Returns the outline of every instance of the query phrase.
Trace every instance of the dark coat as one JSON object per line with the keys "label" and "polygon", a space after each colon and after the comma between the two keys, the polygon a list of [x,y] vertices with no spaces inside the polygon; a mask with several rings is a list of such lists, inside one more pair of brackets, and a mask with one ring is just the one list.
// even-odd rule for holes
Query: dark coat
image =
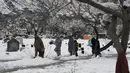
{"label": "dark coat", "polygon": [[62,39],[59,37],[57,37],[55,41],[55,45],[57,47],[53,50],[57,53],[58,56],[61,55],[61,49]]}
{"label": "dark coat", "polygon": [[39,52],[39,56],[42,57],[44,57],[45,48],[41,38],[39,36],[35,36],[34,46],[35,48],[35,55],[34,59],[37,55],[37,52]]}
{"label": "dark coat", "polygon": [[78,52],[78,45],[79,47],[77,40],[74,40],[75,49],[74,50],[75,56],[78,56],[77,50]]}
{"label": "dark coat", "polygon": [[[92,53],[95,54],[99,54],[100,45],[99,40],[98,40],[93,37],[91,41],[92,45]],[[97,45],[96,47],[96,43],[97,41]]]}
{"label": "dark coat", "polygon": [[77,40],[74,40],[75,50],[77,53],[78,49],[78,44]]}
{"label": "dark coat", "polygon": [[[93,37],[91,41],[92,45],[92,50],[93,52],[99,50],[100,49],[100,45],[99,40],[98,40]],[[97,41],[97,45],[96,47],[96,43]]]}
{"label": "dark coat", "polygon": [[72,36],[69,36],[68,49],[68,50],[71,56],[72,55],[74,54],[75,47],[74,38],[73,40]]}
{"label": "dark coat", "polygon": [[37,51],[41,51],[44,52],[45,48],[44,49],[44,45],[41,38],[38,36],[35,38],[34,46]]}

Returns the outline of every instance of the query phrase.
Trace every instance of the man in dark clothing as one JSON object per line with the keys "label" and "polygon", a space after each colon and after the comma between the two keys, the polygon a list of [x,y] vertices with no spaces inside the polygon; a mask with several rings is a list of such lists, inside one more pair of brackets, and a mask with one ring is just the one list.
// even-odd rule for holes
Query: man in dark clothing
{"label": "man in dark clothing", "polygon": [[95,56],[100,55],[101,57],[101,54],[99,50],[100,48],[100,44],[98,39],[96,39],[93,37],[91,41],[92,44],[91,48],[92,46],[92,54],[95,54]]}
{"label": "man in dark clothing", "polygon": [[96,54],[95,53],[95,48],[96,42],[95,44],[96,39],[93,37],[92,36],[91,42],[92,46],[91,44],[92,50],[92,55]]}
{"label": "man in dark clothing", "polygon": [[[96,49],[95,49],[96,51],[95,51],[95,56],[99,55],[101,57],[101,53],[100,53],[100,43],[99,40],[97,38],[95,42],[96,42],[96,45],[95,46],[96,46]],[[97,46],[96,46],[97,45]]]}

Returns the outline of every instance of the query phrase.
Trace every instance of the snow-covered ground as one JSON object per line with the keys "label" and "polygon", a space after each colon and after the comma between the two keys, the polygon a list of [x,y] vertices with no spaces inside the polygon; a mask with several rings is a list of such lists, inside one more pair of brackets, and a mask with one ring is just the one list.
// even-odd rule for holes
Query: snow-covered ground
{"label": "snow-covered ground", "polygon": [[[23,42],[24,43],[26,47],[24,50],[16,52],[8,52],[9,54],[5,51],[7,47],[7,44],[5,43],[3,43],[2,39],[0,42],[0,73],[36,73],[113,73],[115,72],[116,58],[116,53],[115,49],[111,46],[109,49],[102,52],[102,57],[96,57],[91,56],[91,48],[88,46],[87,45],[88,41],[87,40],[83,40],[79,39],[78,42],[82,44],[82,48],[83,46],[85,50],[85,53],[83,54],[81,53],[80,49],[80,47],[78,52],[79,56],[77,57],[73,56],[69,56],[68,49],[68,40],[63,40],[61,50],[61,54],[63,54],[59,57],[57,57],[55,52],[54,51],[55,45],[50,45],[49,42],[53,39],[43,39],[44,45],[46,49],[45,50],[45,57],[43,58],[38,57],[34,59],[33,60],[34,54],[34,47],[31,47],[31,46],[34,42],[34,40],[32,39],[24,39]],[[100,39],[101,46],[108,43],[109,41],[110,40],[104,39]],[[127,55],[128,59],[128,64],[130,61],[130,56],[129,54]],[[128,51],[129,52],[130,52],[129,48]]]}

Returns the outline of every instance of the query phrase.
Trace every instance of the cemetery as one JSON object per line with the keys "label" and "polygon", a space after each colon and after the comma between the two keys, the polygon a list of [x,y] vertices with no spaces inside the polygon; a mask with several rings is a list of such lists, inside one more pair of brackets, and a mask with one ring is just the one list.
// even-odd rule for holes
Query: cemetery
{"label": "cemetery", "polygon": [[130,0],[0,0],[0,73],[129,73],[130,51]]}

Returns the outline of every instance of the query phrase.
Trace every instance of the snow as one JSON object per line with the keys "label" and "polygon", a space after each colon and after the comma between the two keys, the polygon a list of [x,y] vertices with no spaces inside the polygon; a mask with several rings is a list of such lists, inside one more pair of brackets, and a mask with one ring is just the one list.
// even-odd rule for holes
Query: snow
{"label": "snow", "polygon": [[[105,13],[105,12],[94,7],[91,7],[90,11],[94,14],[96,15],[101,14],[102,16],[102,18],[100,18],[100,21],[103,26],[107,24],[104,23],[104,21],[107,22],[105,21],[111,22],[111,16],[113,15],[109,14]],[[103,5],[103,6],[111,9],[117,11],[119,11],[119,6],[116,4],[112,2],[106,2],[104,3],[98,3],[102,5]]]}
{"label": "snow", "polygon": [[67,2],[71,2],[71,0],[67,0]]}
{"label": "snow", "polygon": [[111,16],[113,15],[109,14],[104,14],[103,16],[103,20],[106,21],[112,22],[111,21]]}
{"label": "snow", "polygon": [[[103,3],[98,3],[104,6],[105,7],[115,10],[119,10],[119,6],[116,4],[112,2],[107,2]],[[90,11],[93,13],[97,15],[98,14],[104,14],[106,13],[94,7],[91,7]]]}
{"label": "snow", "polygon": [[123,4],[125,6],[130,7],[130,0],[125,0]]}
{"label": "snow", "polygon": [[[116,56],[116,50],[111,46],[109,49],[109,50],[110,51],[106,50],[102,52],[103,57],[95,57],[91,56],[91,48],[88,46],[87,45],[88,41],[87,40],[79,39],[78,40],[79,43],[81,43],[85,50],[85,54],[81,54],[80,47],[78,52],[79,56],[78,57],[72,56],[70,56],[67,49],[68,49],[68,39],[64,39],[62,43],[61,52],[62,55],[58,57],[57,57],[55,52],[54,51],[55,45],[50,45],[49,42],[55,39],[51,39],[43,38],[44,45],[46,49],[45,50],[45,57],[43,58],[37,57],[34,59],[33,60],[34,54],[34,47],[31,47],[32,44],[33,46],[34,40],[35,39],[23,39],[23,43],[24,43],[26,47],[23,51],[13,52],[7,52],[10,54],[5,54],[7,53],[6,50],[7,47],[5,46],[8,45],[1,40],[0,41],[1,46],[0,47],[0,73],[5,73],[3,72],[12,73],[113,73],[115,72]],[[102,46],[106,44],[111,40],[107,39],[100,39],[100,45]],[[128,53],[127,58],[128,56],[128,62],[130,62],[129,59],[130,55]],[[128,51],[130,51],[129,48]]]}
{"label": "snow", "polygon": [[4,13],[2,14],[7,14],[11,12],[7,7],[5,3],[4,4],[4,0],[0,0],[0,12]]}
{"label": "snow", "polygon": [[108,7],[112,9],[117,10],[119,9],[119,6],[116,4],[112,2],[104,2],[106,3],[101,3],[103,6]]}
{"label": "snow", "polygon": [[[25,9],[23,8],[28,8],[33,11],[34,9],[35,11],[38,7],[37,8],[36,3],[33,3],[32,5],[32,0],[15,0],[16,2],[17,3],[13,2],[12,2],[16,8],[20,9],[21,10]],[[5,0],[0,0],[0,12],[4,13],[2,14],[7,14],[11,12],[8,8],[8,7],[4,1]]]}
{"label": "snow", "polygon": [[[15,72],[12,73],[46,73],[46,72],[49,73],[74,73],[72,72],[77,73],[105,73],[103,72],[110,73],[114,73],[114,67],[116,67],[112,64],[116,61],[112,59],[113,60],[105,59],[107,60],[99,59],[95,58],[95,59],[88,60],[84,61],[86,60],[76,61],[76,65],[75,69],[73,65],[74,65],[74,61],[68,62],[64,63],[66,64],[62,64],[59,66],[54,66],[56,67],[52,66],[48,67],[44,69],[37,69],[39,68],[35,69],[30,69],[24,70],[19,70]],[[109,63],[107,66],[106,63]],[[94,61],[97,60],[96,62]],[[33,70],[33,72],[31,71]]]}

